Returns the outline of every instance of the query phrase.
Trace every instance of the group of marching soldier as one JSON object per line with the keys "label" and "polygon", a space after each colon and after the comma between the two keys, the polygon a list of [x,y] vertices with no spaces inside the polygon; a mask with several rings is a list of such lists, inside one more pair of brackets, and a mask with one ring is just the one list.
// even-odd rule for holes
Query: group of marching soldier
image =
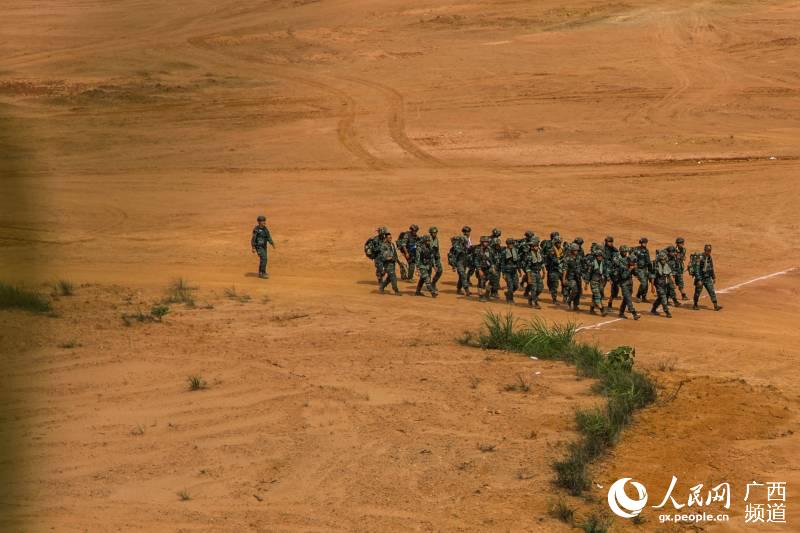
{"label": "group of marching soldier", "polygon": [[[449,266],[458,273],[457,293],[471,297],[474,277],[477,295],[481,301],[499,298],[501,277],[505,283],[505,301],[511,304],[520,290],[531,308],[541,309],[539,298],[547,285],[553,305],[566,304],[572,311],[578,311],[584,290],[592,292],[588,311],[605,315],[611,310],[615,299],[620,299],[619,317],[625,317],[626,309],[637,321],[640,316],[634,306],[634,280],[639,281],[635,297],[638,302],[650,303],[647,297],[649,288],[654,296],[650,313],[658,315],[659,306],[670,319],[670,303],[679,306],[678,291],[682,300],[687,300],[684,281],[684,271],[693,277],[695,286],[693,309],[697,309],[701,292],[705,288],[716,310],[720,310],[714,288],[715,276],[711,245],[706,244],[703,252],[692,253],[688,259],[684,238],[678,237],[674,244],[650,254],[647,237],[640,238],[638,246],[615,246],[613,236],[607,236],[602,244],[592,243],[588,254],[583,249],[584,240],[578,236],[570,243],[563,242],[559,232],[551,232],[548,240],[540,240],[533,231],[527,231],[522,239],[507,238],[503,242],[499,228],[473,243],[470,226],[464,226],[460,235],[452,237],[447,259]],[[437,284],[443,272],[437,227],[431,227],[427,234],[420,235],[418,226],[414,223],[393,242],[391,232],[385,227],[378,227],[377,234],[365,242],[365,255],[374,261],[376,276],[381,294],[390,283],[394,293],[400,295],[396,273],[398,266],[403,280],[413,281],[416,268],[419,274],[415,295],[421,296],[424,287],[434,298],[438,296]],[[610,283],[609,299],[604,303],[605,288]]]}

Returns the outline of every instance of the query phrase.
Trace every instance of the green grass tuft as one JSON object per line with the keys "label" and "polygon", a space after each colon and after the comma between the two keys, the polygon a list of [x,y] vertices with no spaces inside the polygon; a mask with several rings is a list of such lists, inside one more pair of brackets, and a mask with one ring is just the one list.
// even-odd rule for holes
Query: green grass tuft
{"label": "green grass tuft", "polygon": [[57,281],[54,287],[56,294],[63,296],[72,296],[74,293],[74,287],[73,283],[67,280],[61,280]]}
{"label": "green grass tuft", "polygon": [[592,514],[584,520],[580,527],[586,533],[606,533],[609,529],[610,525],[610,521],[608,518]]}
{"label": "green grass tuft", "polygon": [[184,278],[177,278],[171,282],[167,290],[167,294],[163,300],[163,303],[173,303],[171,304],[182,303],[190,307],[195,307],[195,302],[193,294],[197,289],[197,287],[191,287]]}
{"label": "green grass tuft", "polygon": [[34,312],[45,313],[51,311],[51,306],[48,298],[38,293],[16,286],[4,283],[0,283],[0,309],[20,309]]}
{"label": "green grass tuft", "polygon": [[[577,374],[598,379],[595,390],[608,398],[605,407],[578,411],[575,418],[582,439],[569,445],[566,457],[552,464],[556,474],[556,484],[566,489],[573,495],[581,495],[591,483],[587,469],[588,464],[616,443],[624,427],[630,423],[634,411],[652,403],[656,397],[655,384],[646,375],[634,370],[635,349],[622,345],[605,355],[597,346],[575,341],[576,324],[549,324],[538,318],[525,323],[518,321],[509,313],[504,315],[487,312],[482,329],[477,334],[468,332],[459,340],[462,344],[489,349],[507,350],[543,359],[561,360],[575,365]],[[520,376],[517,383],[506,386],[505,390],[526,390],[527,384]],[[592,522],[594,528],[608,527],[601,519]]]}
{"label": "green grass tuft", "polygon": [[205,380],[203,380],[200,376],[194,375],[187,378],[189,385],[189,390],[192,391],[202,390],[207,388],[207,384]]}
{"label": "green grass tuft", "polygon": [[574,523],[574,516],[575,512],[563,498],[559,498],[558,500],[551,504],[549,512],[550,515],[565,523],[570,524]]}

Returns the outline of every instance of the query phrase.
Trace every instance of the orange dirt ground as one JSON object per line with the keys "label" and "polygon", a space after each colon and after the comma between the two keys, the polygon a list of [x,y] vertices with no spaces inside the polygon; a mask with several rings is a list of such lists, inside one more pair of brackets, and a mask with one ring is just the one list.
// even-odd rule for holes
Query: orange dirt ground
{"label": "orange dirt ground", "polygon": [[[799,265],[797,206],[800,195],[800,4],[791,1],[467,2],[268,0],[18,2],[0,5],[0,195],[0,268],[3,280],[37,286],[63,278],[76,282],[76,295],[54,301],[58,318],[0,311],[4,422],[17,435],[21,458],[4,451],[3,464],[19,467],[17,479],[3,488],[1,529],[9,531],[475,531],[566,531],[546,510],[558,494],[550,464],[575,437],[574,409],[602,401],[570,366],[462,347],[453,339],[479,325],[486,310],[506,311],[508,306],[456,297],[454,273],[446,270],[440,299],[386,296],[377,295],[371,262],[362,256],[362,242],[382,223],[397,232],[411,223],[439,226],[444,243],[466,223],[480,236],[495,226],[516,237],[527,229],[598,241],[608,232],[629,245],[645,234],[656,249],[683,234],[692,250],[714,243],[720,288]],[[593,467],[594,483],[588,499],[567,498],[580,517],[605,507],[605,489],[618,477],[634,477],[659,501],[674,473],[684,498],[691,484],[730,481],[735,489],[730,523],[705,529],[751,531],[742,514],[744,485],[751,480],[788,482],[787,526],[759,526],[762,532],[800,529],[798,270],[721,295],[722,313],[677,309],[672,321],[650,315],[577,334],[604,347],[636,345],[639,366],[661,383],[658,403],[639,414],[618,445]],[[195,285],[196,309],[174,304],[164,323],[123,325],[120,315],[148,308],[177,276]],[[268,281],[256,279],[248,242],[254,218],[264,211],[276,240]],[[515,315],[592,324],[602,319],[549,306],[535,312],[519,304]],[[617,530],[668,530],[649,509],[641,526],[615,518]],[[533,384],[528,394],[503,390],[520,373]],[[188,393],[186,376],[202,375],[209,389]],[[250,300],[229,298],[224,289],[233,287]]]}

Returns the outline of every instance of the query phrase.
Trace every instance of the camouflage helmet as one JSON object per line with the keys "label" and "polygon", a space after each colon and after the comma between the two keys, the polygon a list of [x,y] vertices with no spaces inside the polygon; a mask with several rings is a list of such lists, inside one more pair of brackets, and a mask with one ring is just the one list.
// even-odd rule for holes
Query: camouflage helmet
{"label": "camouflage helmet", "polygon": [[409,230],[413,232],[417,232],[419,230],[419,226],[416,224],[412,224],[411,226],[410,224]]}
{"label": "camouflage helmet", "polygon": [[481,236],[480,239],[480,243],[488,243],[490,242],[490,238],[487,236]]}
{"label": "camouflage helmet", "polygon": [[466,225],[462,227],[462,233],[471,233],[471,231],[472,231],[470,226],[469,226]]}
{"label": "camouflage helmet", "polygon": [[573,242],[573,243],[570,244],[570,251],[575,252],[576,252],[579,250],[579,246],[578,244]]}
{"label": "camouflage helmet", "polygon": [[614,242],[614,237],[611,235],[607,235],[605,238],[605,242]]}
{"label": "camouflage helmet", "polygon": [[430,232],[428,233],[438,233],[438,228],[435,226],[431,226],[428,231]]}
{"label": "camouflage helmet", "polygon": [[710,244],[705,244],[704,247],[704,251],[711,251],[712,247],[712,245]]}
{"label": "camouflage helmet", "polygon": [[583,244],[584,243],[584,239],[583,238],[579,236],[580,237],[576,237],[573,242],[579,245],[579,246]]}
{"label": "camouflage helmet", "polygon": [[526,238],[529,239],[533,238],[535,235],[535,233],[531,230],[527,230],[524,235],[525,235]]}
{"label": "camouflage helmet", "polygon": [[646,237],[642,237],[639,239],[639,243],[641,244],[645,244],[648,243],[648,238]]}
{"label": "camouflage helmet", "polygon": [[553,242],[556,243],[560,243],[561,241],[561,237],[557,232],[556,234],[552,239]]}
{"label": "camouflage helmet", "polygon": [[515,244],[515,240],[512,238],[510,237],[505,240],[506,244]]}
{"label": "camouflage helmet", "polygon": [[667,247],[667,253],[676,253],[677,251],[676,247],[671,245]]}
{"label": "camouflage helmet", "polygon": [[491,232],[491,233],[493,237],[497,237],[501,236],[501,230],[497,228],[493,228]]}
{"label": "camouflage helmet", "polygon": [[675,242],[677,243],[675,244],[681,244],[681,245],[685,243],[685,241],[684,237],[677,237]]}
{"label": "camouflage helmet", "polygon": [[421,241],[423,242],[430,243],[432,239],[431,239],[430,235],[425,234],[427,235],[422,236]]}
{"label": "camouflage helmet", "polygon": [[591,245],[590,249],[592,254],[594,254],[598,252],[602,253],[602,248],[598,243],[594,242]]}
{"label": "camouflage helmet", "polygon": [[557,237],[560,241],[560,233],[557,231],[552,231],[550,234],[550,239],[553,240],[557,239]]}
{"label": "camouflage helmet", "polygon": [[662,250],[657,255],[657,259],[660,261],[665,261],[667,258],[667,256],[666,252]]}
{"label": "camouflage helmet", "polygon": [[529,242],[529,245],[532,246],[537,246],[540,244],[540,240],[539,238],[534,236]]}
{"label": "camouflage helmet", "polygon": [[265,219],[267,218],[263,215],[258,215],[257,217],[257,221],[259,222],[267,220]]}
{"label": "camouflage helmet", "polygon": [[388,228],[384,226],[381,226],[377,228],[377,231],[378,235],[384,235],[389,234]]}
{"label": "camouflage helmet", "polygon": [[626,245],[621,245],[619,249],[620,253],[626,253],[629,251],[629,247]]}

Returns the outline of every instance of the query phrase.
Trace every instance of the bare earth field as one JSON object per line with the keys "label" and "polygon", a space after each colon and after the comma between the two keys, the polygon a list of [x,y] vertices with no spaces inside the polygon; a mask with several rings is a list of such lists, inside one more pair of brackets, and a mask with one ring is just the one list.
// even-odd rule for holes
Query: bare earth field
{"label": "bare earth field", "polygon": [[[0,310],[0,336],[3,439],[0,467],[17,475],[0,492],[1,531],[567,531],[547,510],[561,494],[581,517],[604,508],[609,484],[630,476],[648,486],[652,505],[660,502],[673,474],[679,478],[675,494],[684,501],[692,484],[732,483],[731,522],[659,525],[656,510],[646,509],[642,526],[615,517],[615,530],[797,531],[800,526],[800,371],[798,205],[800,186],[800,4],[788,0],[576,2],[223,1],[81,0],[67,2],[16,1],[0,4],[0,280],[40,289],[60,278],[74,281],[76,295],[54,299],[55,317]],[[719,295],[724,311],[676,309],[672,320],[650,316],[583,330],[577,335],[606,349],[625,343],[637,348],[637,365],[659,382],[659,401],[638,414],[618,445],[592,467],[594,482],[587,499],[563,496],[550,466],[576,437],[574,410],[603,401],[571,366],[460,346],[455,337],[480,325],[486,310],[505,312],[509,306],[455,296],[455,274],[446,270],[439,299],[413,297],[408,283],[401,298],[379,295],[361,245],[379,224],[398,232],[412,223],[438,226],[444,244],[466,223],[482,236],[495,226],[515,237],[529,229],[599,242],[607,232],[628,245],[647,235],[653,250],[684,235],[691,251],[713,242],[720,289],[788,270]],[[748,482],[786,481],[786,524],[745,524],[743,494]],[[190,280],[197,306],[173,305],[163,323],[123,324],[122,315],[149,309],[178,276]],[[276,241],[268,280],[258,280],[248,242],[256,214],[264,212]],[[608,320],[550,305],[531,311],[519,301],[515,315],[590,326]],[[528,394],[504,390],[520,375],[532,383]],[[189,375],[203,376],[207,389],[188,392]]]}

